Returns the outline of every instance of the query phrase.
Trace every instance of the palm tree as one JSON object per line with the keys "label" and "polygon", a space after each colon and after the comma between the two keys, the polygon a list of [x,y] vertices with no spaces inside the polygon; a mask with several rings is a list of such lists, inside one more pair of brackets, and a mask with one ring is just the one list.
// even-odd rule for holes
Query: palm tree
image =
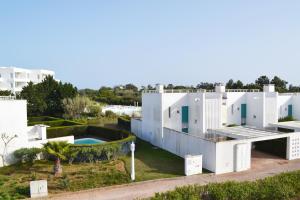
{"label": "palm tree", "polygon": [[55,176],[58,176],[62,174],[62,171],[61,160],[66,160],[66,154],[69,150],[69,148],[70,144],[64,141],[58,141],[56,142],[49,142],[45,144],[44,143],[44,148],[47,153],[54,156],[56,158],[55,160],[55,164],[53,169],[54,171]]}

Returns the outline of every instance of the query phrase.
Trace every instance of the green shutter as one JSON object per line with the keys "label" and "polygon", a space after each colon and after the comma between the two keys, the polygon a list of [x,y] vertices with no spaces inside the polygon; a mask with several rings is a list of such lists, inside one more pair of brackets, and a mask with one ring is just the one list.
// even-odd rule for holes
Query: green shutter
{"label": "green shutter", "polygon": [[246,104],[241,104],[241,116],[242,118],[246,118],[247,114],[247,108]]}
{"label": "green shutter", "polygon": [[188,110],[188,106],[182,106],[182,123],[188,123],[189,118],[188,115],[189,115]]}

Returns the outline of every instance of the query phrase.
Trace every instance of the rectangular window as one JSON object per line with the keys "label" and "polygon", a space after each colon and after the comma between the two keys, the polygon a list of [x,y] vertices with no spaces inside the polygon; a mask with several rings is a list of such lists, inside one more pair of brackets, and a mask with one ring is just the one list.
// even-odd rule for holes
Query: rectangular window
{"label": "rectangular window", "polygon": [[13,78],[13,73],[10,73],[10,77]]}
{"label": "rectangular window", "polygon": [[233,116],[234,113],[234,104],[232,104],[231,107],[231,112]]}
{"label": "rectangular window", "polygon": [[170,119],[171,117],[171,107],[169,107],[168,110],[168,115]]}
{"label": "rectangular window", "polygon": [[1,79],[1,75],[0,73],[0,77]]}

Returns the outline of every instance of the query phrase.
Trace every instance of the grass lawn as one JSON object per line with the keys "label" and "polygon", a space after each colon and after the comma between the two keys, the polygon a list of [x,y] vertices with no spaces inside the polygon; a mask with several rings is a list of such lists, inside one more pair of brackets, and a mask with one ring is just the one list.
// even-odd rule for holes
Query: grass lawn
{"label": "grass lawn", "polygon": [[[139,139],[138,138],[136,142],[135,161],[136,181],[153,180],[151,179],[167,178],[180,176],[184,176],[184,159],[168,152],[164,150],[157,148],[153,146],[149,143]],[[125,165],[128,172],[130,172],[131,168],[131,156],[127,156],[123,158]]]}
{"label": "grass lawn", "polygon": [[125,169],[124,162],[121,160],[116,160],[114,161],[105,161],[91,164],[87,163],[75,164],[71,165],[64,163],[63,166],[63,176],[58,178],[53,176],[52,170],[53,168],[53,162],[45,161],[36,161],[32,166],[27,164],[18,164],[7,167],[0,168],[0,197],[5,193],[15,198],[23,198],[29,196],[29,181],[43,179],[48,181],[48,189],[50,193],[56,193],[66,191],[74,191],[118,184],[128,183],[131,179]]}
{"label": "grass lawn", "polygon": [[[94,163],[83,163],[70,165],[66,163],[63,163],[63,176],[58,178],[53,176],[53,162],[47,161],[36,161],[32,166],[28,164],[17,164],[1,168],[0,169],[0,199],[9,199],[8,195],[14,198],[22,198],[29,197],[29,182],[33,180],[39,180],[43,179],[48,181],[48,187],[49,193],[57,193],[67,191],[75,191],[106,186],[128,183],[131,182],[130,177],[131,157],[129,155],[113,161],[105,161]],[[183,159],[168,152],[154,147],[148,143],[138,139],[136,143],[135,161],[136,171],[136,181],[150,180],[153,179],[174,177],[183,175],[184,169],[184,161]]]}

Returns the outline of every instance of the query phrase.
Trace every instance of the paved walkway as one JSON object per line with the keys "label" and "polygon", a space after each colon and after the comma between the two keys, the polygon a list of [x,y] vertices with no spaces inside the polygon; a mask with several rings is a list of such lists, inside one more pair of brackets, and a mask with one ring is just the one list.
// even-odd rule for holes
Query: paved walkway
{"label": "paved walkway", "polygon": [[295,161],[283,162],[279,162],[275,165],[273,164],[265,165],[262,167],[253,169],[248,171],[236,173],[230,173],[221,175],[207,174],[197,175],[186,177],[182,177],[149,181],[134,183],[126,185],[115,186],[107,187],[96,189],[70,193],[64,193],[56,195],[50,196],[49,199],[58,200],[114,200],[118,199],[127,200],[149,197],[153,196],[157,192],[162,192],[175,189],[175,187],[192,184],[201,184],[201,185],[213,182],[222,182],[230,180],[241,181],[250,180],[248,181],[264,178],[268,176],[272,176],[284,172],[298,170],[300,169],[300,160],[293,160]]}

